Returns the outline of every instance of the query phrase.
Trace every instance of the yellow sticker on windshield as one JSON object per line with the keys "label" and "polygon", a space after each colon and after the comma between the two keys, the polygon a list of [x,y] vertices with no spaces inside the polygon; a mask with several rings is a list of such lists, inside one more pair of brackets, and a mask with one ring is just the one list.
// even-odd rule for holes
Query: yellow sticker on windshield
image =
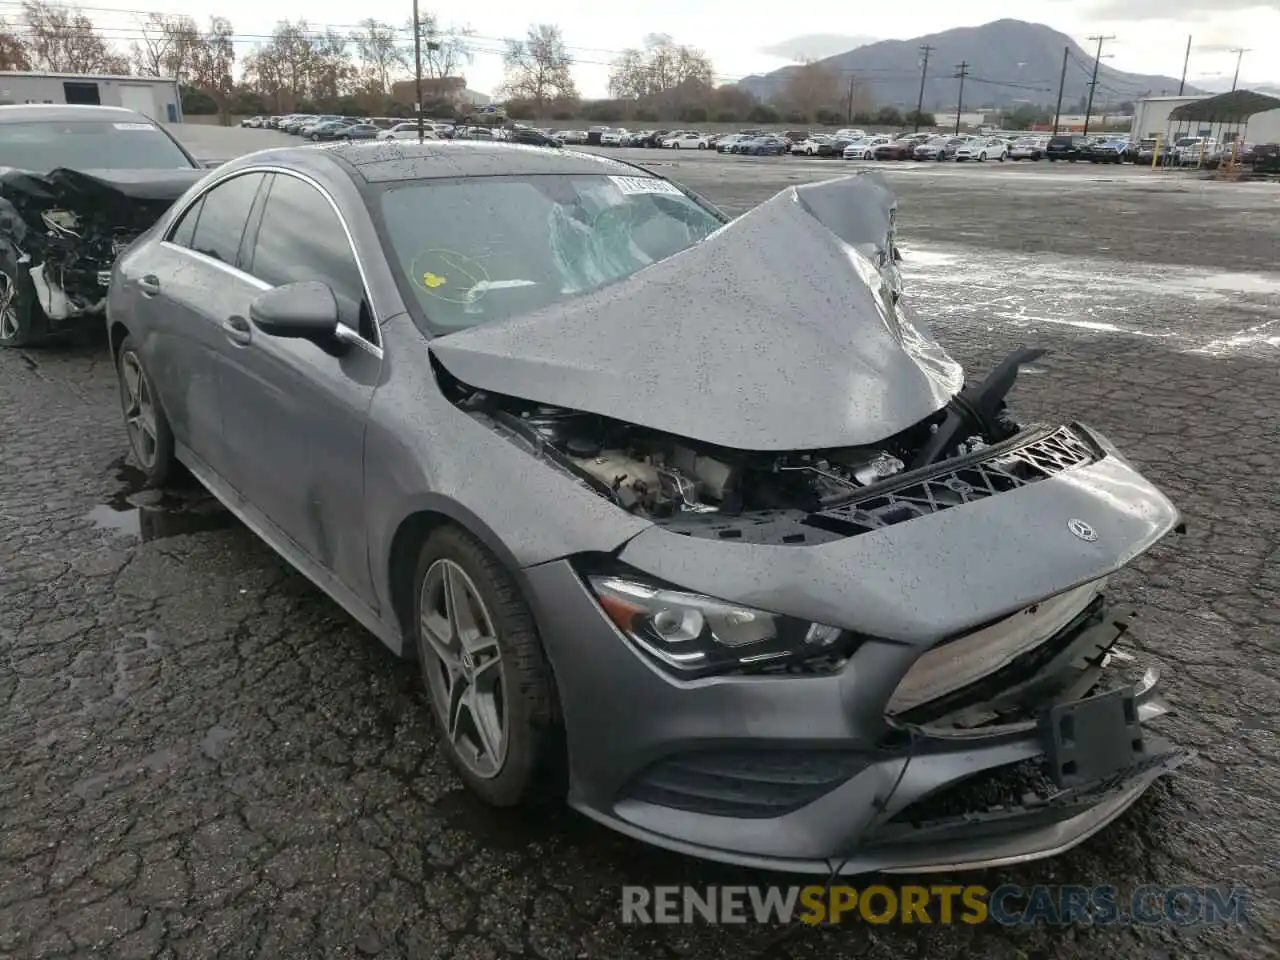
{"label": "yellow sticker on windshield", "polygon": [[447,283],[447,278],[431,272],[425,272],[423,275],[423,283],[427,288],[432,289],[439,287]]}

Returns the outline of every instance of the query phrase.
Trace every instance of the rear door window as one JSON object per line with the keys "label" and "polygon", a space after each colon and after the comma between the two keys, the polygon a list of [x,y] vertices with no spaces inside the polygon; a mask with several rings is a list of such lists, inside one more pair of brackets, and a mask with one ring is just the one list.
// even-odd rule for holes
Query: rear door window
{"label": "rear door window", "polygon": [[243,235],[255,198],[264,178],[264,174],[250,173],[233,177],[216,185],[203,196],[190,247],[195,251],[232,266],[238,266],[239,251]]}

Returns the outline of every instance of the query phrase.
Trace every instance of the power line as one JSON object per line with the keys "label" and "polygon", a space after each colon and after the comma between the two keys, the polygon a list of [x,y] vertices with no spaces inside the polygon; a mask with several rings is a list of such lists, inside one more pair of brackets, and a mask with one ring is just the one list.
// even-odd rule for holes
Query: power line
{"label": "power line", "polygon": [[919,46],[923,56],[919,92],[914,124],[914,132],[918,132],[920,127],[920,122],[929,58],[930,53],[935,49],[932,45],[926,44]]}
{"label": "power line", "polygon": [[1115,35],[1096,35],[1088,38],[1092,41],[1097,40],[1097,49],[1094,61],[1093,71],[1089,86],[1089,95],[1086,107],[1082,135],[1087,136],[1091,111],[1096,87],[1098,86],[1097,76],[1102,55],[1102,46],[1105,41],[1115,39]]}
{"label": "power line", "polygon": [[961,115],[963,111],[963,96],[965,80],[968,74],[969,64],[965,60],[956,66],[957,73],[952,77],[959,80],[959,89],[956,118],[955,133],[958,136],[961,122]]}
{"label": "power line", "polygon": [[1063,60],[1058,90],[1057,103],[1055,111],[1053,130],[1053,134],[1057,135],[1059,128],[1062,102],[1065,85],[1066,75],[1070,50],[1070,46],[1064,46]]}

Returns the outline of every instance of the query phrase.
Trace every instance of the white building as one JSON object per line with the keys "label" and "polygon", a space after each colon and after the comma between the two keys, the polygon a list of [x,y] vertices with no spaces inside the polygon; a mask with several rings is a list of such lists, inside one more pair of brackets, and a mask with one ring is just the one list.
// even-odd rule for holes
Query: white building
{"label": "white building", "polygon": [[157,120],[167,122],[182,122],[181,98],[177,81],[171,78],[72,74],[29,71],[0,71],[0,104],[67,104],[116,106],[131,109]]}
{"label": "white building", "polygon": [[[1135,139],[1184,133],[1189,136],[1211,136],[1221,140],[1226,139],[1226,135],[1239,129],[1243,125],[1220,124],[1205,122],[1172,121],[1169,116],[1176,107],[1202,100],[1208,99],[1208,95],[1150,97],[1137,102],[1130,134]],[[1273,109],[1250,116],[1243,132],[1244,140],[1255,143],[1280,142],[1280,109]]]}

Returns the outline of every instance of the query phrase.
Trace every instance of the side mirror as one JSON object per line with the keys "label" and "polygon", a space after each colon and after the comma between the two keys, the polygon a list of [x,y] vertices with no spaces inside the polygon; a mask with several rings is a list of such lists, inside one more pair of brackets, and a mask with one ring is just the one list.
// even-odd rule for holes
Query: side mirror
{"label": "side mirror", "polygon": [[263,332],[272,336],[318,340],[330,339],[336,335],[339,319],[338,303],[332,289],[321,281],[303,281],[288,284],[263,292],[250,305],[250,320]]}

